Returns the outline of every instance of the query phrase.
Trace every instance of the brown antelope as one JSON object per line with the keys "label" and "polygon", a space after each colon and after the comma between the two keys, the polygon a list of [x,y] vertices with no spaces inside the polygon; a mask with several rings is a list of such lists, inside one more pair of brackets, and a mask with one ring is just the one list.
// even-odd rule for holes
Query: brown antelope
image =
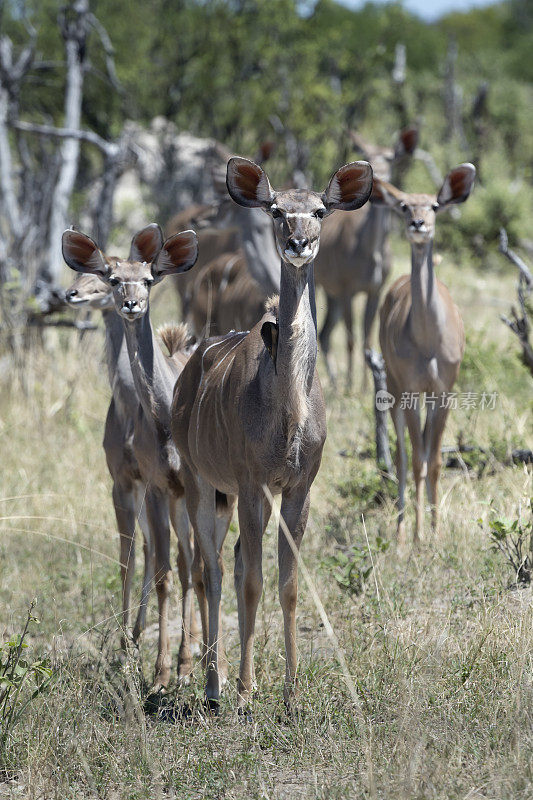
{"label": "brown antelope", "polygon": [[[168,627],[168,612],[171,586],[169,515],[177,534],[183,553],[182,583],[184,587],[182,602],[182,620],[183,632],[178,669],[180,678],[186,676],[192,668],[189,623],[191,618],[193,553],[190,526],[184,502],[180,458],[170,434],[170,409],[174,384],[189,356],[177,347],[171,347],[173,354],[170,358],[164,355],[156,340],[149,318],[149,297],[152,286],[166,275],[185,272],[195,264],[197,252],[197,241],[194,232],[188,231],[174,235],[164,242],[159,225],[149,225],[134,236],[128,260],[105,256],[88,236],[71,229],[63,233],[63,253],[66,263],[76,271],[97,276],[112,290],[115,311],[119,315],[130,364],[136,398],[143,411],[135,416],[133,448],[143,479],[150,488],[145,500],[148,523],[153,533],[155,554],[155,581],[159,610],[159,638],[153,691],[166,687],[170,678],[171,657]],[[205,642],[206,632],[205,596],[197,585]]]}
{"label": "brown antelope", "polygon": [[[320,252],[315,263],[316,281],[326,291],[327,311],[319,338],[330,380],[335,381],[335,370],[330,348],[330,336],[335,325],[342,315],[346,327],[347,361],[347,386],[352,385],[354,339],[353,334],[352,302],[355,295],[362,292],[367,295],[363,322],[363,352],[370,347],[371,330],[378,307],[381,290],[388,276],[391,266],[388,236],[390,229],[390,215],[387,208],[366,205],[357,215],[334,215],[324,223]],[[418,135],[416,127],[403,129],[394,148],[382,148],[368,144],[359,135],[352,133],[352,141],[370,163],[375,175],[386,180],[397,179],[400,168],[405,167],[406,157],[412,155],[417,145]]]}
{"label": "brown antelope", "polygon": [[191,294],[188,309],[188,322],[198,337],[202,338],[212,335],[227,333],[231,330],[249,330],[263,316],[266,297],[263,291],[248,270],[245,256],[240,252],[224,254],[211,262],[200,271],[191,285]]}
{"label": "brown antelope", "polygon": [[[145,627],[148,598],[154,574],[154,547],[153,536],[146,516],[145,495],[152,490],[142,478],[139,465],[135,456],[133,444],[134,422],[137,415],[143,413],[137,397],[121,320],[116,312],[111,290],[104,282],[94,275],[80,273],[66,292],[66,301],[74,308],[89,308],[101,311],[105,327],[105,351],[112,396],[106,418],[103,445],[113,485],[112,496],[120,539],[120,554],[122,587],[123,627],[128,633],[130,622],[130,594],[135,565],[135,520],[138,519],[144,538],[144,574],[140,604],[132,635],[135,644]],[[186,326],[166,326],[159,332],[171,356],[176,348],[186,354],[188,349]],[[178,572],[184,594],[190,582],[181,545],[178,549]],[[190,629],[193,640],[200,639],[193,611]],[[180,644],[180,663],[184,663],[187,643]],[[191,652],[197,647],[193,644]]]}
{"label": "brown antelope", "polygon": [[[461,316],[446,287],[435,277],[432,253],[436,214],[452,204],[464,202],[470,194],[475,178],[475,167],[465,162],[452,170],[445,179],[437,196],[425,194],[406,194],[388,183],[375,178],[371,201],[385,204],[403,218],[411,248],[411,275],[400,276],[387,293],[380,314],[380,343],[386,366],[388,392],[395,398],[391,410],[397,437],[398,518],[397,538],[400,545],[405,539],[404,517],[406,472],[407,465],[404,432],[406,423],[412,446],[412,461],[416,492],[416,508],[415,543],[423,536],[423,500],[425,479],[432,512],[432,526],[435,531],[438,524],[438,483],[441,467],[441,442],[449,410],[448,394],[455,383],[464,351],[464,332]],[[422,432],[418,402],[402,402],[402,396],[417,398],[426,393],[426,421]],[[433,408],[427,399],[428,395],[432,396]]]}
{"label": "brown antelope", "polygon": [[[257,309],[256,298],[261,293],[263,302],[271,294],[279,291],[279,261],[275,248],[271,221],[259,210],[245,211],[231,202],[226,193],[224,164],[223,178],[218,167],[213,170],[214,189],[220,193],[220,200],[211,206],[193,206],[176,214],[166,226],[167,235],[186,228],[194,227],[198,231],[199,257],[194,273],[175,284],[180,295],[183,318],[193,325],[194,332],[199,338],[209,334],[209,326],[217,333],[224,333],[237,326],[238,318],[232,320],[232,311],[238,311],[233,291],[228,290],[222,298],[218,293],[220,281],[225,287],[238,281],[243,284],[237,289],[236,296],[242,298],[245,294],[247,285],[254,294],[250,309],[241,305],[241,312],[255,323],[259,317],[252,316]],[[272,142],[262,142],[255,161],[262,165],[269,159],[273,148]],[[225,317],[220,318],[217,312],[219,308],[226,307]],[[230,154],[219,146],[227,161]],[[204,304],[204,297],[207,292],[208,302]],[[201,298],[195,297],[198,290]]]}
{"label": "brown antelope", "polygon": [[[227,167],[227,188],[232,199],[242,207],[262,209],[273,218],[276,246],[281,262],[279,307],[271,307],[251,331],[204,340],[190,359],[176,384],[172,413],[172,433],[182,457],[187,508],[204,561],[209,613],[209,629],[206,695],[213,710],[218,707],[220,688],[218,657],[218,629],[222,576],[220,552],[226,531],[216,523],[216,496],[238,497],[240,537],[235,549],[235,582],[238,606],[241,654],[237,704],[241,711],[249,701],[253,679],[253,644],[256,613],[262,589],[262,538],[271,513],[268,492],[282,495],[281,512],[298,549],[301,545],[309,510],[310,487],[318,471],[326,432],[326,418],[322,392],[316,369],[317,339],[313,263],[318,251],[323,217],[336,209],[353,210],[367,202],[372,186],[372,169],[366,162],[353,162],[336,171],[324,193],[302,190],[274,191],[263,169],[245,158],[231,158]],[[286,650],[285,700],[288,704],[294,696],[297,660],[296,643],[297,560],[281,528],[278,535],[279,595],[283,612]]]}
{"label": "brown antelope", "polygon": [[138,464],[133,451],[133,436],[134,422],[139,406],[124,340],[122,324],[114,309],[114,305],[109,288],[95,276],[80,274],[66,292],[66,299],[70,306],[97,309],[102,311],[105,327],[105,352],[112,397],[106,417],[103,445],[109,470],[113,483],[112,496],[120,539],[120,554],[122,589],[123,627],[127,633],[130,623],[130,594],[135,562],[135,522],[137,517],[143,533],[145,563],[141,600],[133,632],[133,639],[135,643],[145,626],[147,600],[153,576],[154,557],[152,536],[146,517],[144,499],[147,486],[142,480]]}

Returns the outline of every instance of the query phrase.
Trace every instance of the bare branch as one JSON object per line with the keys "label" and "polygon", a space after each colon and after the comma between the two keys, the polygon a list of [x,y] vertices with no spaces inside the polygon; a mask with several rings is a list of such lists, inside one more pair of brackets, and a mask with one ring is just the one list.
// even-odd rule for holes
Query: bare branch
{"label": "bare branch", "polygon": [[121,96],[125,96],[125,91],[117,76],[116,71],[114,57],[114,49],[110,38],[105,28],[100,21],[96,18],[94,14],[89,13],[88,18],[89,23],[97,33],[105,53],[107,73],[110,83]]}
{"label": "bare branch", "polygon": [[57,128],[53,126],[37,124],[21,121],[15,121],[11,123],[11,127],[18,130],[35,134],[63,139],[74,139],[80,141],[85,141],[94,145],[108,155],[113,156],[118,150],[118,145],[107,141],[92,131],[71,129],[67,128]]}
{"label": "bare branch", "polygon": [[515,307],[511,307],[511,319],[502,314],[500,318],[517,337],[522,348],[522,360],[533,376],[533,347],[529,340],[531,327],[526,306],[526,297],[531,293],[533,286],[533,277],[528,267],[518,255],[508,248],[508,237],[506,231],[503,227],[500,231],[500,251],[518,268],[520,277],[517,292],[520,309],[519,313]]}
{"label": "bare branch", "polygon": [[508,236],[505,228],[500,228],[500,241],[499,248],[500,252],[508,258],[519,270],[521,278],[525,281],[527,287],[531,289],[533,286],[533,277],[529,269],[525,263],[514,251],[509,249],[508,244]]}
{"label": "bare branch", "polygon": [[436,187],[440,188],[443,182],[443,177],[434,159],[429,152],[426,151],[417,147],[413,155],[413,157],[421,161],[427,169]]}

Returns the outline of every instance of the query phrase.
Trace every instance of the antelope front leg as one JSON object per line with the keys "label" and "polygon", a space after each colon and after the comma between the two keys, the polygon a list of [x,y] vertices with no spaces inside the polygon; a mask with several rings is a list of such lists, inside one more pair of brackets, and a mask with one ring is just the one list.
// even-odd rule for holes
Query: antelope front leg
{"label": "antelope front leg", "polygon": [[112,491],[112,496],[120,539],[120,562],[122,593],[122,625],[123,631],[121,639],[122,647],[126,649],[126,642],[130,624],[130,601],[131,587],[135,565],[135,513],[133,493],[130,488],[124,487],[115,481]]}
{"label": "antelope front leg", "polygon": [[[279,588],[279,597],[283,613],[286,657],[286,667],[284,689],[284,700],[289,711],[296,697],[296,682],[297,660],[296,637],[296,609],[298,585],[298,571],[297,558],[287,539],[285,532],[280,524],[278,536]],[[280,513],[286,524],[298,552],[304,534],[309,512],[310,496],[307,488],[291,495],[283,494]]]}
{"label": "antelope front leg", "polygon": [[[223,546],[232,518],[236,500],[236,496],[232,495],[217,495],[216,505],[217,509],[215,528],[216,544],[222,575],[224,574],[224,566],[222,554]],[[221,687],[227,682],[228,672],[228,663],[225,650],[222,620],[222,609],[220,606],[219,623],[219,631],[218,650],[219,672],[221,683]]]}
{"label": "antelope front leg", "polygon": [[[192,580],[199,608],[202,633],[201,646],[202,666],[205,670],[207,666],[208,619],[208,610],[207,597],[204,579],[204,566],[199,544],[195,541],[194,554],[192,568]],[[192,627],[191,625],[191,636],[192,634]]]}
{"label": "antelope front leg", "polygon": [[333,386],[336,382],[336,371],[333,358],[330,352],[330,337],[335,325],[340,318],[341,314],[341,306],[338,300],[326,294],[327,304],[327,310],[325,319],[319,335],[320,347],[323,353],[329,380]]}
{"label": "antelope front leg", "polygon": [[417,547],[423,539],[424,523],[424,486],[427,473],[427,464],[420,422],[420,414],[418,409],[408,409],[405,412],[412,448],[412,464],[416,493],[416,517],[414,537],[414,542]]}
{"label": "antelope front leg", "polygon": [[407,468],[407,458],[405,442],[405,423],[404,412],[399,405],[399,394],[391,390],[389,381],[389,391],[395,395],[395,402],[391,409],[391,414],[396,434],[396,455],[395,457],[398,486],[397,509],[398,513],[397,522],[397,544],[398,548],[402,548],[405,543],[405,523],[404,519],[406,478]]}
{"label": "antelope front leg", "polygon": [[167,687],[170,679],[171,663],[170,637],[168,628],[169,604],[173,581],[170,560],[170,536],[168,500],[166,494],[154,491],[146,494],[146,505],[148,522],[154,534],[155,554],[155,583],[158,601],[159,623],[158,653],[156,661],[154,683],[150,693],[156,692]]}
{"label": "antelope front leg", "polygon": [[428,438],[428,473],[426,482],[429,502],[431,506],[432,528],[435,533],[438,532],[439,513],[438,502],[438,484],[442,465],[441,444],[448,413],[448,408],[440,407],[436,409],[431,421],[431,425]]}
{"label": "antelope front leg", "polygon": [[241,657],[238,684],[238,710],[244,709],[248,702],[253,689],[254,679],[253,650],[256,614],[263,586],[262,565],[262,539],[270,514],[270,505],[250,489],[242,489],[239,495],[238,507],[240,536],[235,548],[235,568],[234,575],[238,606]]}
{"label": "antelope front leg", "polygon": [[180,645],[178,653],[178,681],[186,682],[192,670],[191,634],[190,630],[193,588],[192,583],[193,543],[192,530],[187,512],[184,498],[177,499],[170,498],[170,511],[172,523],[178,539],[178,556],[177,563],[182,595],[182,632]]}
{"label": "antelope front leg", "polygon": [[[221,687],[218,658],[220,606],[222,583],[222,568],[220,552],[217,547],[216,532],[216,499],[214,487],[200,477],[194,475],[184,464],[183,473],[186,494],[187,510],[195,533],[195,548],[199,547],[204,565],[203,576],[207,599],[208,613],[207,664],[206,697],[211,710],[217,713]],[[199,576],[195,575],[195,588],[201,593],[199,585]],[[195,558],[195,569],[201,562]]]}
{"label": "antelope front leg", "polygon": [[378,309],[380,295],[378,290],[374,290],[368,293],[366,301],[363,325],[363,376],[362,391],[366,392],[368,384],[368,369],[365,358],[365,351],[371,347],[371,336],[373,323]]}
{"label": "antelope front leg", "polygon": [[146,615],[149,596],[154,576],[155,559],[154,544],[154,538],[150,529],[146,513],[145,496],[145,487],[144,486],[137,486],[135,492],[136,504],[136,516],[143,534],[144,570],[141,599],[137,616],[133,631],[133,641],[136,643],[144,630],[146,622]]}
{"label": "antelope front leg", "polygon": [[[347,370],[346,387],[347,391],[351,391],[353,384],[353,357],[354,345],[353,322],[352,297],[345,299],[342,312],[346,331],[347,365]],[[363,388],[366,389],[366,383]],[[366,372],[362,374],[365,376]]]}

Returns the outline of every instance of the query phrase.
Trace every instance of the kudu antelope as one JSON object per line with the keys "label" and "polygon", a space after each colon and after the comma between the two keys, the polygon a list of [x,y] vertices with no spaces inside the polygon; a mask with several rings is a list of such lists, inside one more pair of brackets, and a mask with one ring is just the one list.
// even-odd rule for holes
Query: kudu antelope
{"label": "kudu antelope", "polygon": [[[227,168],[227,188],[234,201],[245,208],[261,209],[273,217],[276,245],[281,262],[279,307],[271,307],[250,332],[233,333],[202,342],[187,364],[176,385],[172,413],[172,433],[182,457],[187,508],[204,561],[209,609],[209,643],[206,694],[211,707],[217,709],[220,689],[218,658],[218,628],[222,575],[220,551],[227,530],[216,524],[216,495],[238,496],[240,538],[235,549],[235,582],[238,605],[241,657],[238,685],[238,707],[243,710],[251,694],[253,678],[253,644],[256,613],[262,589],[262,538],[271,513],[269,494],[282,494],[281,512],[296,545],[299,549],[308,518],[310,487],[318,471],[326,432],[326,414],[316,367],[317,339],[313,263],[318,251],[323,217],[336,209],[350,210],[361,207],[371,194],[372,170],[366,162],[353,162],[336,171],[324,193],[302,190],[274,191],[263,169],[245,158],[231,158]],[[289,704],[294,694],[297,661],[296,642],[297,560],[281,528],[278,537],[279,595],[283,612],[286,650],[285,700]]]}
{"label": "kudu antelope", "polygon": [[197,336],[201,338],[218,334],[225,334],[232,330],[250,330],[263,315],[266,297],[265,293],[251,275],[248,269],[245,257],[241,252],[224,254],[207,265],[197,276],[191,287],[191,295],[189,305],[188,321]]}
{"label": "kudu antelope", "polygon": [[[185,272],[195,264],[197,252],[197,241],[194,232],[188,231],[174,235],[164,242],[159,225],[149,225],[134,236],[128,260],[105,256],[88,236],[71,229],[63,233],[63,253],[66,263],[76,271],[97,276],[111,288],[115,310],[119,316],[130,365],[136,397],[143,412],[135,416],[133,447],[142,477],[150,489],[145,499],[148,522],[153,533],[155,554],[155,581],[159,610],[159,638],[153,691],[166,687],[170,678],[171,658],[168,628],[168,612],[171,586],[169,515],[177,534],[183,555],[180,578],[183,586],[182,611],[183,635],[179,658],[179,677],[185,677],[191,670],[190,636],[189,623],[191,619],[193,551],[190,526],[184,502],[180,468],[180,458],[170,434],[170,409],[174,384],[189,356],[177,348],[171,357],[165,356],[156,340],[149,318],[149,297],[152,286],[166,275]],[[205,640],[206,632],[205,600],[200,593],[199,599]]]}
{"label": "kudu antelope", "polygon": [[[411,248],[411,275],[400,276],[387,293],[380,314],[380,343],[386,366],[388,390],[395,399],[391,411],[397,437],[398,519],[397,535],[399,544],[405,540],[404,516],[406,473],[407,464],[404,433],[406,423],[412,445],[412,461],[416,492],[416,521],[414,538],[417,544],[423,534],[423,504],[425,479],[432,512],[432,527],[436,530],[438,523],[438,483],[441,467],[441,442],[449,410],[448,395],[456,380],[464,350],[464,332],[461,316],[446,286],[435,277],[432,254],[436,215],[450,205],[464,202],[472,191],[476,171],[472,164],[464,163],[452,170],[445,179],[437,196],[425,194],[406,194],[388,183],[375,178],[371,201],[387,205],[403,218]],[[426,421],[422,432],[418,403],[402,403],[402,395],[417,398],[426,392]],[[427,400],[429,394],[433,405]]]}
{"label": "kudu antelope", "polygon": [[[122,592],[123,626],[127,634],[130,624],[130,594],[135,565],[135,522],[138,518],[144,539],[144,572],[141,599],[132,635],[135,644],[145,627],[147,603],[154,575],[154,541],[146,515],[145,496],[152,489],[143,478],[134,452],[133,441],[135,418],[143,413],[136,392],[121,319],[116,313],[111,288],[94,275],[79,273],[64,296],[70,306],[77,309],[88,308],[101,311],[105,329],[105,352],[112,397],[106,417],[103,445],[109,470],[113,483],[112,497],[119,531]],[[171,356],[177,346],[185,353],[188,346],[185,326],[167,326],[159,332]],[[178,545],[178,572],[184,593],[191,579],[186,572],[183,550]],[[190,628],[193,643],[200,639],[193,610]],[[180,647],[180,652],[185,653],[188,646],[184,642]],[[197,647],[194,643],[191,652]]]}
{"label": "kudu antelope", "polygon": [[[166,226],[167,235],[186,228],[196,228],[198,237],[199,255],[196,267],[190,278],[176,282],[181,301],[183,317],[190,324],[198,337],[209,335],[210,330],[216,333],[226,333],[232,328],[244,327],[242,320],[258,321],[257,310],[272,293],[279,291],[279,261],[275,247],[271,221],[258,209],[245,211],[231,202],[226,193],[225,177],[226,169],[224,164],[223,177],[218,167],[213,170],[214,189],[221,195],[219,201],[211,206],[193,206],[176,214]],[[255,160],[262,166],[270,158],[273,147],[271,142],[262,142]]]}
{"label": "kudu antelope", "polygon": [[[275,246],[271,220],[259,209],[243,209],[232,203],[233,209],[226,216],[229,225],[234,227],[227,230],[208,230],[199,232],[199,247],[208,249],[211,256],[218,248],[225,247],[206,263],[205,257],[186,287],[186,295],[182,295],[182,306],[187,320],[198,337],[228,332],[232,329],[248,329],[261,317],[265,299],[279,289],[279,259]],[[232,232],[238,232],[236,241],[232,239]]]}
{"label": "kudu antelope", "polygon": [[89,308],[101,310],[105,328],[105,353],[109,379],[112,390],[112,397],[106,417],[103,445],[110,474],[113,482],[112,497],[120,540],[120,552],[122,595],[122,623],[126,633],[130,628],[130,594],[135,562],[135,523],[138,518],[144,539],[144,576],[140,604],[133,632],[133,639],[135,643],[145,626],[147,600],[153,576],[154,559],[153,542],[146,516],[144,499],[147,488],[141,477],[139,466],[133,450],[133,436],[134,422],[139,406],[123,335],[123,325],[114,310],[114,305],[109,288],[95,276],[80,274],[66,292],[66,300],[73,308]]}
{"label": "kudu antelope", "polygon": [[[363,352],[370,347],[371,329],[377,312],[381,290],[389,274],[391,266],[388,236],[390,229],[390,214],[387,208],[366,205],[359,213],[351,215],[334,215],[324,223],[321,247],[315,264],[316,282],[325,290],[327,303],[326,315],[319,337],[320,345],[324,355],[330,380],[335,381],[335,369],[330,348],[330,337],[336,323],[342,316],[346,329],[347,365],[347,386],[352,386],[354,337],[352,304],[354,296],[362,292],[367,295],[363,323]],[[404,168],[408,157],[414,152],[418,139],[417,128],[403,129],[394,148],[382,148],[368,144],[358,134],[352,134],[352,141],[370,163],[375,175],[386,180],[397,180],[400,169]]]}

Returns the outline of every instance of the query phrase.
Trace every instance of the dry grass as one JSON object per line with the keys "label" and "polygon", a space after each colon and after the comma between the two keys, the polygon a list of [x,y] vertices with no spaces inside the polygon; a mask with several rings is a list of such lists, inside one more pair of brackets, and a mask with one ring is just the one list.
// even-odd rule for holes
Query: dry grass
{"label": "dry grass", "polygon": [[[513,517],[531,494],[531,471],[505,464],[507,455],[516,444],[531,445],[531,380],[518,362],[515,344],[497,316],[514,297],[514,278],[444,265],[439,270],[459,301],[467,324],[468,354],[459,389],[500,392],[495,411],[455,411],[444,438],[449,445],[459,437],[495,452],[482,473],[447,470],[442,479],[442,531],[437,541],[428,540],[419,553],[378,552],[376,537],[390,539],[394,528],[393,499],[375,504],[376,474],[371,456],[373,423],[370,398],[326,390],[329,433],[322,467],[314,487],[312,511],[302,553],[347,659],[358,694],[356,703],[348,692],[336,655],[303,580],[298,611],[301,697],[299,718],[288,723],[282,713],[283,642],[276,586],[276,537],[271,523],[265,540],[265,590],[258,617],[256,656],[258,688],[252,723],[239,724],[233,711],[238,655],[235,600],[231,579],[230,557],[236,526],[228,538],[224,606],[231,674],[219,719],[207,721],[201,711],[202,675],[198,665],[190,686],[182,691],[193,715],[172,722],[145,715],[141,697],[155,658],[155,601],[139,656],[118,665],[115,616],[120,604],[117,539],[101,439],[109,393],[99,334],[51,333],[44,350],[34,348],[27,361],[24,392],[6,367],[0,379],[0,594],[3,638],[20,631],[32,597],[41,623],[31,628],[29,654],[50,658],[56,676],[48,692],[31,703],[10,739],[0,797],[56,798],[425,798],[531,798],[533,794],[533,610],[531,590],[510,590],[511,571],[491,549],[486,527],[477,523],[491,515],[490,501],[500,515]],[[358,596],[341,588],[326,557],[337,554],[340,547],[372,548],[375,568]],[[156,311],[157,322],[174,315],[172,289],[163,285]],[[173,601],[173,645],[178,646],[179,597]],[[342,359],[341,331],[334,342]],[[368,545],[360,518],[364,511]]]}

